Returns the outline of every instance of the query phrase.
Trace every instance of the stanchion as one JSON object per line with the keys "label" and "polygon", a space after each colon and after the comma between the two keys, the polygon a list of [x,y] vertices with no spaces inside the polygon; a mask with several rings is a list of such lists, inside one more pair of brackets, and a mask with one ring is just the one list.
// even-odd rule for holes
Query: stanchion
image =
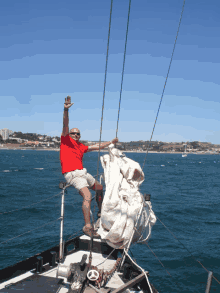
{"label": "stanchion", "polygon": [[206,289],[205,293],[210,293],[211,286],[213,274],[214,273],[210,271],[208,274],[207,285],[206,284]]}
{"label": "stanchion", "polygon": [[63,189],[62,190],[62,194],[61,205],[61,215],[60,220],[61,218],[60,227],[60,243],[59,258],[59,262],[60,264],[63,260],[64,254],[64,246],[63,235],[64,219],[64,206],[65,192],[66,188],[70,186],[65,184],[67,183],[61,182],[60,181],[59,188]]}

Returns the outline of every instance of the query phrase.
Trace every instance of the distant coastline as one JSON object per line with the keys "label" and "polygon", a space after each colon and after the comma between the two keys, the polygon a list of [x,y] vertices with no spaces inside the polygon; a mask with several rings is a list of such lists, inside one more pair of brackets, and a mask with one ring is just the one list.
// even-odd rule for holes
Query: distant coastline
{"label": "distant coastline", "polygon": [[[220,154],[220,144],[214,144],[210,142],[190,141],[174,142],[152,141],[148,141],[138,140],[140,141],[120,142],[117,143],[117,148],[125,152],[140,153],[146,153],[148,149],[150,153],[166,153],[170,154],[174,153],[179,154],[185,152],[188,154]],[[51,136],[34,133],[30,133],[14,132],[8,129],[4,129],[5,133],[4,137],[0,136],[0,148],[7,149],[12,149],[51,150],[58,151],[61,142],[58,136],[53,137]],[[88,146],[93,145],[99,143],[99,141],[80,140],[80,142]]]}
{"label": "distant coastline", "polygon": [[[4,147],[0,147],[0,150],[27,150],[44,151],[60,151],[60,149],[58,148],[29,148],[9,147],[8,148]],[[211,151],[205,152],[206,151],[201,152],[197,151],[199,152],[187,152],[187,155],[191,154],[204,155],[220,155],[220,153],[210,152]],[[161,152],[153,151],[148,151],[148,153],[159,154],[181,154],[184,152],[165,152],[159,151]],[[137,151],[131,150],[133,151],[125,150],[120,150],[124,153],[141,153],[146,154],[146,151]],[[108,152],[108,150],[104,149],[105,150],[101,150],[101,152]],[[97,151],[92,151],[95,152],[99,152]]]}

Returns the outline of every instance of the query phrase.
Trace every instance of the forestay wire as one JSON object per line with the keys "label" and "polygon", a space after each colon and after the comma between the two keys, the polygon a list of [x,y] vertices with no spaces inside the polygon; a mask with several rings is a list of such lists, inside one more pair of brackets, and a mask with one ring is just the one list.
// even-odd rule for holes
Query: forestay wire
{"label": "forestay wire", "polygon": [[126,37],[125,42],[124,54],[123,63],[122,75],[121,82],[120,95],[119,102],[118,115],[117,122],[116,133],[116,137],[117,139],[118,129],[120,113],[121,100],[122,92],[123,83],[124,75],[125,64],[126,54],[127,45],[128,31],[129,27],[130,13],[131,4],[131,0],[129,0],[128,16],[127,21]]}
{"label": "forestay wire", "polygon": [[[105,69],[104,83],[103,96],[102,106],[101,123],[100,130],[99,147],[97,165],[97,170],[96,181],[98,181],[99,169],[100,152],[100,148],[102,135],[102,128],[103,120],[104,106],[105,96],[106,86],[107,72],[108,64],[109,50],[110,36],[111,28],[112,10],[113,4],[113,0],[111,0],[110,10],[109,23],[108,37],[107,46],[106,60]],[[90,248],[89,263],[89,267],[90,267],[92,259],[92,255],[93,237],[93,232],[92,234]],[[94,206],[94,215],[92,215],[92,225],[94,228],[94,222],[95,208],[95,204]],[[96,184],[95,186],[95,193],[96,191]]]}
{"label": "forestay wire", "polygon": [[156,117],[153,128],[151,135],[150,140],[148,143],[148,146],[146,154],[142,168],[142,172],[146,161],[147,156],[149,151],[150,143],[152,139],[154,131],[156,124],[160,109],[164,94],[168,78],[172,62],[176,45],[177,40],[181,23],[184,9],[185,4],[185,0],[183,0],[183,2],[181,14],[179,22],[176,36],[175,40],[171,57],[167,74],[165,82],[162,93],[158,109],[156,116]]}
{"label": "forestay wire", "polygon": [[97,176],[96,180],[98,180],[99,168],[100,152],[100,148],[102,133],[103,116],[104,110],[105,93],[106,87],[107,71],[108,65],[109,47],[110,40],[111,24],[112,14],[113,0],[111,0],[110,13],[109,22],[108,39],[107,45],[106,62],[105,69],[104,86],[103,94],[102,109],[101,122],[100,131],[99,148],[98,156],[97,167]]}

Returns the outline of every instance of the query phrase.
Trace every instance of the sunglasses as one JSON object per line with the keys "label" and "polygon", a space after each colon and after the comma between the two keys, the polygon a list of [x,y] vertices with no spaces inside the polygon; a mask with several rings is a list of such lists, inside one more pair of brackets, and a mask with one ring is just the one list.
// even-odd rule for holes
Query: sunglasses
{"label": "sunglasses", "polygon": [[69,133],[75,135],[75,134],[79,136],[80,136],[80,133],[74,132]]}

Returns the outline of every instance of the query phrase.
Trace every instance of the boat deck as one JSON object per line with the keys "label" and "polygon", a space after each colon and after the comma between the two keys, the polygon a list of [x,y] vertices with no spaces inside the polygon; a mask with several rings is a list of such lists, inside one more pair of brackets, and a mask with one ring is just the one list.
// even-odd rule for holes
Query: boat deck
{"label": "boat deck", "polygon": [[[57,266],[42,273],[37,274],[36,272],[31,271],[27,272],[0,284],[0,293],[6,292],[4,293],[14,292],[14,290],[22,290],[23,293],[30,292],[40,293],[53,292],[57,292],[58,288],[60,293],[64,293],[68,292],[69,288],[69,284],[65,277],[57,277],[57,272],[58,268]],[[109,271],[115,266],[116,260],[111,256],[107,259],[107,255],[99,253],[92,252],[92,265],[104,270],[105,271]],[[68,266],[72,263],[77,263],[81,261],[83,255],[87,255],[86,263],[90,262],[89,261],[89,251],[80,250],[70,254],[66,256],[64,262],[61,264]],[[91,240],[88,236],[84,235],[79,238],[82,240]],[[117,276],[115,276],[115,281],[117,286],[121,286],[120,280],[117,281]],[[94,242],[101,242],[101,239],[95,239]],[[34,291],[31,291],[33,287]]]}

